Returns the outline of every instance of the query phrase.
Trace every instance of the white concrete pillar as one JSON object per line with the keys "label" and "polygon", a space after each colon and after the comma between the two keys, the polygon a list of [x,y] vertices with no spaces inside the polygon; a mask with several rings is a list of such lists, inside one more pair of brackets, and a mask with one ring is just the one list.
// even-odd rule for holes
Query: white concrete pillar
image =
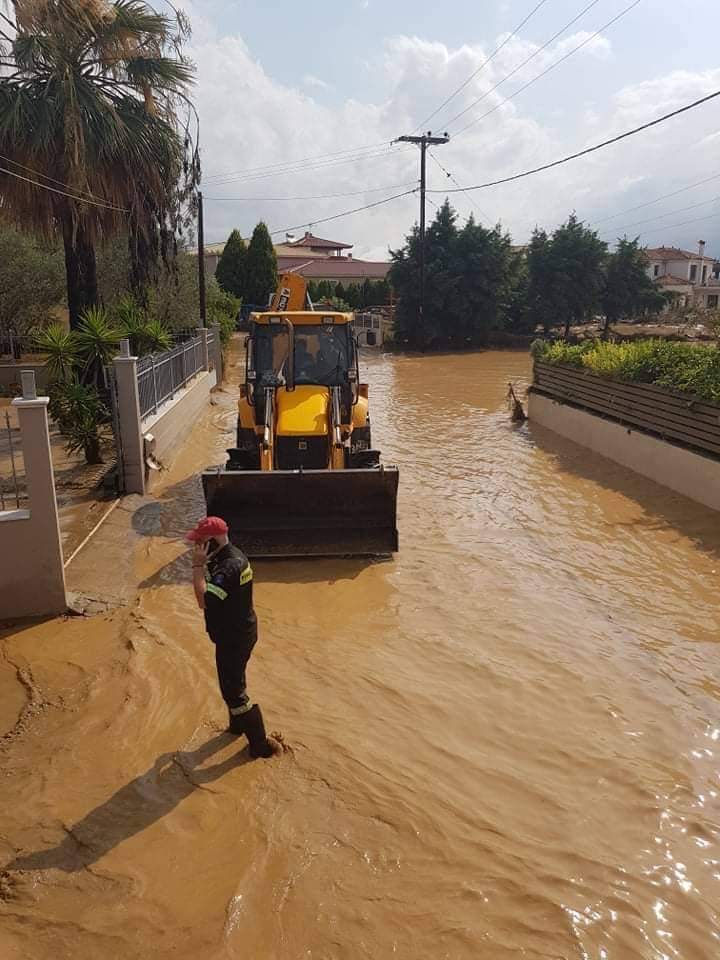
{"label": "white concrete pillar", "polygon": [[214,353],[214,365],[217,377],[217,384],[220,385],[224,378],[222,344],[219,324],[211,324],[210,329],[214,335],[213,345]]}
{"label": "white concrete pillar", "polygon": [[129,341],[121,341],[121,355],[113,359],[117,387],[118,407],[118,416],[123,463],[124,485],[125,492],[144,494],[146,489],[144,447],[142,434],[137,373],[137,358],[129,355]]}
{"label": "white concrete pillar", "polygon": [[28,532],[19,547],[32,550],[32,577],[23,583],[16,583],[13,587],[15,609],[22,615],[56,615],[64,612],[67,607],[65,589],[62,546],[57,505],[47,411],[49,398],[36,396],[34,374],[22,373],[24,396],[11,401],[18,411],[30,512]]}
{"label": "white concrete pillar", "polygon": [[203,369],[207,371],[211,369],[209,352],[208,335],[208,327],[197,327],[197,334],[201,340],[201,345],[203,360]]}

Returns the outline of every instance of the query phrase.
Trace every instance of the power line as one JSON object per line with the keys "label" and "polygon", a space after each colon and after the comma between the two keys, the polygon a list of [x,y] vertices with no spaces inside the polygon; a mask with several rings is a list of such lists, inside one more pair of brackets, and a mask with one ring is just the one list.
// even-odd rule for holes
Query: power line
{"label": "power line", "polygon": [[591,42],[612,26],[639,4],[642,0],[635,0],[631,4],[609,21],[593,34],[587,38],[547,68],[508,97],[504,99],[483,115],[473,120],[458,131],[454,136],[460,136],[473,126],[485,119],[526,90]]}
{"label": "power line", "polygon": [[657,232],[660,230],[671,230],[688,225],[713,219],[719,219],[720,215],[717,211],[709,215],[684,221],[677,223],[659,226],[656,231],[655,228],[641,232],[638,236],[644,236],[650,233]]}
{"label": "power line", "polygon": [[525,66],[533,60],[573,25],[586,13],[601,0],[591,0],[576,16],[567,23],[555,34],[494,86],[480,97],[475,100],[467,107],[453,117],[447,124],[448,128],[457,120],[468,112],[485,99],[505,82],[516,74]]}
{"label": "power line", "polygon": [[684,187],[646,202],[637,205],[602,218],[591,221],[596,225],[607,222],[607,221],[636,211],[673,197],[699,186],[715,180],[720,179],[720,174],[716,174],[702,180],[695,182]]}
{"label": "power line", "polygon": [[89,197],[102,202],[106,202],[103,198],[89,191],[77,190],[66,183],[16,161],[9,157],[0,154],[0,159],[17,167],[58,185],[73,190],[77,194]]}
{"label": "power line", "polygon": [[250,183],[282,176],[287,176],[307,172],[313,172],[347,164],[393,157],[407,151],[384,150],[373,154],[365,154],[348,157],[344,159],[330,160],[322,162],[280,171],[254,175],[250,177],[239,178],[233,177],[223,180],[216,181],[211,185],[216,187],[235,182],[240,182],[244,184]]}
{"label": "power line", "polygon": [[674,210],[636,222],[613,228],[608,228],[604,232],[605,235],[613,234],[617,231],[624,231],[663,219],[686,211],[708,206],[710,204],[720,200],[720,195],[704,201]]}
{"label": "power line", "polygon": [[222,174],[212,175],[206,178],[206,183],[236,177],[240,178],[246,175],[251,175],[260,171],[273,170],[277,168],[291,167],[300,164],[339,157],[352,153],[362,153],[368,151],[374,151],[389,145],[387,141],[382,141],[375,144],[364,147],[349,148],[335,153],[316,155],[291,161],[283,161],[269,165],[262,165],[237,171],[232,171]]}
{"label": "power line", "polygon": [[[271,236],[275,236],[287,234],[308,227],[312,227],[318,224],[326,223],[357,213],[383,205],[397,199],[417,193],[418,188],[414,188],[378,201],[328,217],[309,221],[286,228],[269,231]],[[225,240],[219,240],[217,241],[206,241],[205,245],[206,247],[218,245],[225,242]]]}
{"label": "power line", "polygon": [[271,236],[279,235],[293,232],[306,227],[329,222],[347,216],[380,206],[397,199],[417,193],[417,188],[415,188],[369,204],[325,218],[315,220],[278,230],[270,231]]}
{"label": "power line", "polygon": [[387,190],[398,189],[413,186],[417,181],[406,183],[389,185],[346,193],[342,193],[312,196],[282,197],[214,197],[204,196],[205,201],[228,202],[286,202],[320,200],[358,196],[374,192],[381,192]]}
{"label": "power line", "polygon": [[129,210],[120,207],[107,202],[99,202],[61,190],[28,178],[6,168],[0,167],[0,172],[29,183],[44,190],[68,197],[76,201],[99,207],[124,213],[129,213]]}
{"label": "power line", "polygon": [[708,95],[654,120],[632,129],[626,132],[563,158],[508,177],[468,187],[445,191],[429,191],[433,193],[446,192],[451,194],[484,189],[516,181],[561,165],[621,141],[698,107],[720,96],[720,89]]}
{"label": "power line", "polygon": [[[455,185],[460,188],[460,184],[451,172],[447,170],[438,158],[429,150],[429,154],[431,158],[436,164]],[[472,197],[468,197],[469,202],[488,223],[491,222],[491,218],[482,210]]]}
{"label": "power line", "polygon": [[541,0],[506,38],[458,88],[444,100],[442,104],[416,127],[414,132],[423,128],[446,106],[473,81],[483,69],[485,69],[510,40],[514,38],[518,33],[529,21],[534,15],[548,0]]}

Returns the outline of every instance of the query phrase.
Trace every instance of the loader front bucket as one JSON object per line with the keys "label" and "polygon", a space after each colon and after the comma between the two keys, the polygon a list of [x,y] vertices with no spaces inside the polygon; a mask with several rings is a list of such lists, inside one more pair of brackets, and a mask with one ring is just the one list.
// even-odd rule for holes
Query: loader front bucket
{"label": "loader front bucket", "polygon": [[221,516],[229,524],[231,540],[252,558],[311,556],[386,556],[398,550],[396,506],[399,475],[396,467],[370,469],[283,471],[244,471],[208,470],[202,476],[208,515]]}

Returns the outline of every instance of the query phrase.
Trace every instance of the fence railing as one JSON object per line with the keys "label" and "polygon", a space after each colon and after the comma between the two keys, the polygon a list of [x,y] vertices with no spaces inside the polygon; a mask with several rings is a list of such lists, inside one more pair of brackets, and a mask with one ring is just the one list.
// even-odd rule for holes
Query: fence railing
{"label": "fence railing", "polygon": [[22,447],[17,441],[13,434],[9,413],[5,410],[0,438],[0,511],[22,509],[23,501],[27,501],[27,493],[24,474],[24,463],[22,453]]}
{"label": "fence railing", "polygon": [[200,371],[204,369],[204,353],[202,339],[197,335],[190,339],[180,342],[172,349],[161,354],[151,355],[138,361],[137,374],[141,419],[154,414],[163,403],[174,398],[176,392]]}
{"label": "fence railing", "polygon": [[41,350],[37,347],[35,335],[31,334],[19,335],[13,332],[5,330],[0,332],[0,358],[6,360],[19,360],[30,357],[44,355]]}
{"label": "fence railing", "polygon": [[371,329],[381,329],[382,325],[382,316],[378,314],[368,313],[364,313],[355,313],[353,324],[356,328]]}

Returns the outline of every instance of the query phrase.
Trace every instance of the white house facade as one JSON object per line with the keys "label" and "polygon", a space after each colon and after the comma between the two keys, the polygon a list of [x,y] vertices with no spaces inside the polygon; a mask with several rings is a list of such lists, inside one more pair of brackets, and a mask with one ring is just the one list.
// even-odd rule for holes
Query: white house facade
{"label": "white house facade", "polygon": [[705,242],[700,240],[698,253],[671,247],[648,248],[646,252],[648,259],[648,274],[662,290],[672,294],[675,302],[680,306],[694,305],[709,309],[717,309],[720,305],[720,264],[713,258],[705,255]]}

